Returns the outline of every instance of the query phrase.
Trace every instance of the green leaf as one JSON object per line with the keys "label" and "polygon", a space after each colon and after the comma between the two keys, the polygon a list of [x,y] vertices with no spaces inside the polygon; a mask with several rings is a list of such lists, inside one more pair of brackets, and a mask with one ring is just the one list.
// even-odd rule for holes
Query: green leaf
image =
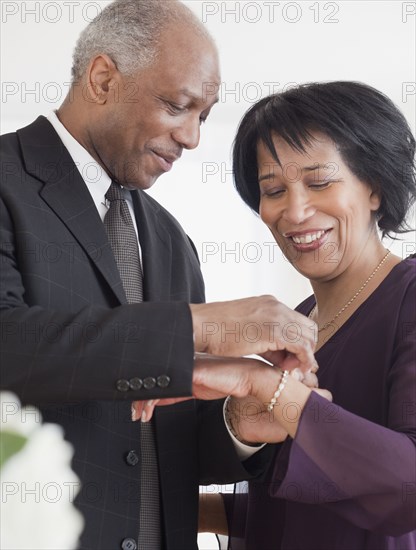
{"label": "green leaf", "polygon": [[0,431],[0,469],[6,461],[12,456],[21,450],[25,444],[27,440],[27,438],[19,434],[13,432],[5,431]]}

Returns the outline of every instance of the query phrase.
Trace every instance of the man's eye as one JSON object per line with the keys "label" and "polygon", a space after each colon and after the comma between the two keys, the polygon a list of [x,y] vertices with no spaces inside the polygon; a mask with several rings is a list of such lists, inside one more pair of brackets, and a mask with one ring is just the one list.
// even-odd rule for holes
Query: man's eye
{"label": "man's eye", "polygon": [[186,107],[170,102],[167,102],[167,104],[169,108],[173,113],[177,114],[185,111],[186,109]]}

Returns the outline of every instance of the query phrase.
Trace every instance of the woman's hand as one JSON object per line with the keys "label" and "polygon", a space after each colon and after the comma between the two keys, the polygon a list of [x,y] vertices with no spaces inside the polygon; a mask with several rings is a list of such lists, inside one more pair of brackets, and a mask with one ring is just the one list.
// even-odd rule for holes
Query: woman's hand
{"label": "woman's hand", "polygon": [[255,443],[279,443],[284,441],[287,437],[288,433],[267,409],[266,405],[253,396],[249,396],[244,398],[230,398],[227,402],[227,419],[232,427],[232,431],[242,443],[249,445]]}
{"label": "woman's hand", "polygon": [[[241,442],[249,444],[254,443],[278,443],[282,442],[287,438],[288,434],[287,430],[280,425],[277,415],[267,410],[267,404],[250,395],[244,398],[230,398],[227,403],[228,419]],[[300,369],[295,369],[290,374],[291,377],[317,392],[326,398],[331,399],[330,393],[325,390],[318,390],[318,380],[316,374],[311,372],[307,373],[303,373]]]}

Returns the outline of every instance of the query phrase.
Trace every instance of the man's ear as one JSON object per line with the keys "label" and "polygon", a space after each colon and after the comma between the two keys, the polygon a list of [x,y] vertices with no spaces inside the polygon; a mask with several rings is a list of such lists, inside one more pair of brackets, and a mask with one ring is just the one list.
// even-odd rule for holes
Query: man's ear
{"label": "man's ear", "polygon": [[101,54],[92,59],[87,73],[88,81],[88,99],[97,104],[103,105],[108,101],[110,93],[114,93],[114,89],[120,73],[112,59],[107,54]]}

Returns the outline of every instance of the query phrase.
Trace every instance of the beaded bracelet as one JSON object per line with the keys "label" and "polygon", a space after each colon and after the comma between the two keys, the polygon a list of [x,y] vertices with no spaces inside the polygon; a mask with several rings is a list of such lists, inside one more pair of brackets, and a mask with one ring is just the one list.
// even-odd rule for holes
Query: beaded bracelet
{"label": "beaded bracelet", "polygon": [[284,370],[279,384],[270,402],[267,406],[267,410],[270,412],[273,411],[274,406],[276,405],[277,401],[285,387],[287,380],[289,372],[288,370]]}

